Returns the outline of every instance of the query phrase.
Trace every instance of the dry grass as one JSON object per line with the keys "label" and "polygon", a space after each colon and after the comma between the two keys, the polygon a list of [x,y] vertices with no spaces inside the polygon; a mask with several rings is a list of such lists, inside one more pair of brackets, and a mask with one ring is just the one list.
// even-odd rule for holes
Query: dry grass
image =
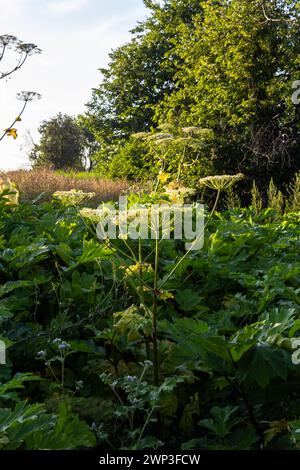
{"label": "dry grass", "polygon": [[38,199],[42,201],[50,200],[54,192],[59,191],[66,191],[74,189],[86,192],[92,192],[97,195],[92,202],[97,203],[110,200],[117,200],[120,194],[128,192],[131,185],[124,180],[117,180],[115,181],[103,179],[87,174],[87,177],[77,177],[73,174],[68,175],[57,173],[48,169],[41,169],[37,170],[18,170],[5,172],[5,175],[9,177],[11,181],[15,183],[21,195],[21,200],[26,201]]}

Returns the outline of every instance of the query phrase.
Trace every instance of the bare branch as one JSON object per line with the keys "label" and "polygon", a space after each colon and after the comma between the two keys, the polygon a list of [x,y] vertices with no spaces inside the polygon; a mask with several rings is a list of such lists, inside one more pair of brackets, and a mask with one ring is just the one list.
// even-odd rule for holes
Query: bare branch
{"label": "bare branch", "polygon": [[266,22],[274,22],[279,23],[283,22],[291,24],[295,21],[290,19],[284,18],[270,18],[267,13],[266,10],[265,5],[265,1],[262,1],[261,5],[262,7],[263,14],[266,20]]}

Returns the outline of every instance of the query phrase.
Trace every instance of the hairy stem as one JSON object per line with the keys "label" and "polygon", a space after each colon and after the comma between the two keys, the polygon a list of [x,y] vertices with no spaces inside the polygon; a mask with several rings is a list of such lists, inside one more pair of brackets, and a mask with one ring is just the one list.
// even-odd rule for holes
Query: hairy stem
{"label": "hairy stem", "polygon": [[153,359],[154,367],[153,365],[154,377],[154,384],[158,387],[159,381],[159,360],[158,355],[157,332],[157,319],[158,297],[158,276],[159,254],[159,241],[158,236],[155,241],[155,262],[154,275],[153,298],[153,354],[154,361]]}

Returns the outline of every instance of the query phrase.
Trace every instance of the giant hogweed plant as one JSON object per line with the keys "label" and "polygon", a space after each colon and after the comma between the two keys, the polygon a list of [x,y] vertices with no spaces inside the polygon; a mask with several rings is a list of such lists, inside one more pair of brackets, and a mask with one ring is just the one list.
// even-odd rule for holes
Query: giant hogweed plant
{"label": "giant hogweed plant", "polygon": [[[155,386],[159,386],[160,380],[160,363],[158,343],[158,318],[160,301],[172,297],[172,293],[165,289],[182,264],[189,257],[195,246],[204,235],[204,231],[216,210],[222,192],[229,190],[235,183],[243,178],[243,174],[205,177],[199,181],[199,187],[207,187],[216,191],[216,197],[212,210],[208,216],[203,230],[198,234],[185,252],[176,262],[168,274],[160,279],[161,247],[165,240],[163,227],[153,224],[148,227],[155,235],[154,245],[150,253],[144,256],[142,239],[138,237],[138,245],[137,250],[133,243],[129,242],[126,237],[122,237],[124,249],[114,240],[106,239],[106,244],[113,249],[116,255],[120,257],[125,278],[137,298],[137,303],[122,312],[114,313],[115,328],[123,333],[128,333],[131,338],[139,337],[141,330],[145,340],[147,358],[150,359],[149,345],[152,344],[153,380]],[[179,186],[177,190],[173,189],[171,193],[171,199],[183,202],[185,195],[190,193],[186,189]],[[170,184],[163,193],[158,193],[158,185],[154,192],[158,203],[162,198],[164,203],[170,199]],[[83,211],[80,215],[90,216],[92,211]],[[163,181],[162,174],[159,175],[159,182]]]}
{"label": "giant hogweed plant", "polygon": [[[147,359],[153,361],[153,383],[157,390],[165,386],[166,379],[162,380],[161,367],[165,354],[162,337],[169,338],[170,342],[175,342],[184,362],[194,364],[199,353],[206,358],[202,366],[206,371],[212,370],[220,374],[220,386],[223,378],[229,387],[233,389],[246,412],[246,426],[243,444],[238,442],[239,435],[233,431],[238,425],[242,425],[240,417],[235,414],[240,406],[213,407],[211,411],[213,418],[200,421],[198,425],[209,430],[207,440],[192,440],[186,443],[183,448],[190,449],[200,446],[208,448],[236,448],[240,445],[247,448],[253,445],[267,446],[283,432],[297,428],[297,424],[290,420],[270,421],[269,426],[264,432],[249,397],[247,381],[252,373],[260,387],[265,388],[274,373],[276,354],[280,363],[284,361],[286,371],[280,375],[283,379],[291,368],[286,353],[268,348],[278,344],[291,349],[291,343],[280,336],[287,326],[284,321],[280,330],[276,324],[277,313],[270,317],[271,331],[274,324],[274,335],[270,330],[258,340],[260,326],[245,331],[245,345],[238,335],[230,341],[212,332],[207,336],[209,329],[205,322],[186,318],[181,321],[177,319],[164,321],[163,309],[165,300],[173,297],[172,282],[180,268],[191,255],[191,248],[181,255],[163,278],[159,277],[167,248],[164,240],[157,237],[153,243],[152,250],[146,256],[145,245],[140,238],[137,245],[125,239],[119,242],[124,244],[124,249],[113,240],[107,240],[108,245],[120,259],[120,267],[124,269],[124,277],[136,299],[134,305],[114,314],[114,331],[118,334],[126,334],[131,341],[141,340],[145,345]],[[198,184],[216,191],[216,199],[211,212],[207,218],[205,228],[212,219],[223,191],[229,191],[244,175],[225,176],[205,177]],[[258,361],[258,371],[253,368],[247,373],[245,359],[243,365],[241,358],[257,344],[263,348],[257,352],[257,358],[252,350],[253,362]],[[158,399],[155,405],[141,401],[145,407],[145,424],[155,423],[155,414],[161,405]],[[102,380],[110,385],[115,394],[117,385],[124,391],[123,378],[117,379],[104,375]],[[198,304],[200,297],[187,299],[183,291],[182,300],[182,308],[190,310]],[[260,361],[264,363],[271,360],[271,365],[265,370],[266,378],[259,370]],[[257,255],[262,246],[260,242],[248,259]],[[219,243],[216,234],[211,234],[212,246]],[[123,414],[129,411],[117,395]],[[270,242],[274,237],[276,230],[267,234]],[[145,394],[150,392],[149,385],[143,383]],[[126,415],[132,429],[134,420]],[[225,322],[222,327],[225,331],[231,326]],[[145,429],[135,429],[141,437]],[[174,376],[174,386],[181,385]],[[242,237],[240,250],[245,249]],[[154,446],[158,444],[155,440],[150,440]],[[266,305],[261,303],[261,313]],[[237,376],[232,379],[235,369]],[[192,291],[186,294],[191,297]],[[129,377],[124,383],[130,382]],[[182,372],[186,366],[182,365]]]}
{"label": "giant hogweed plant", "polygon": [[[212,170],[210,161],[213,151],[212,147],[213,135],[212,130],[195,126],[184,127],[175,129],[167,123],[160,125],[158,131],[153,133],[149,132],[142,132],[132,135],[133,138],[141,140],[145,142],[149,149],[150,154],[154,155],[154,161],[158,170],[160,175],[169,175],[169,178],[173,177],[175,183],[179,183],[183,180],[195,179],[191,172],[192,168],[199,168],[199,163],[201,160],[202,172],[206,174]],[[158,179],[155,191],[157,191],[161,179]]]}

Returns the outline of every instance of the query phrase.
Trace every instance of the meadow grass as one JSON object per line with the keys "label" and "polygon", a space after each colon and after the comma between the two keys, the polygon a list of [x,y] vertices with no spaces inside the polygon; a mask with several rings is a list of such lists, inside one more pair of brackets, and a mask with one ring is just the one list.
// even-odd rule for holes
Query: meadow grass
{"label": "meadow grass", "polygon": [[74,189],[86,192],[91,192],[95,193],[95,198],[91,201],[94,203],[111,200],[117,200],[120,194],[128,193],[132,188],[131,184],[125,180],[112,180],[106,179],[87,173],[78,175],[73,172],[69,174],[67,173],[57,172],[44,168],[39,169],[27,170],[23,169],[11,171],[3,172],[11,181],[15,183],[21,195],[22,201],[31,201],[38,198],[41,201],[46,201],[51,199],[53,193],[57,191],[68,191]]}

